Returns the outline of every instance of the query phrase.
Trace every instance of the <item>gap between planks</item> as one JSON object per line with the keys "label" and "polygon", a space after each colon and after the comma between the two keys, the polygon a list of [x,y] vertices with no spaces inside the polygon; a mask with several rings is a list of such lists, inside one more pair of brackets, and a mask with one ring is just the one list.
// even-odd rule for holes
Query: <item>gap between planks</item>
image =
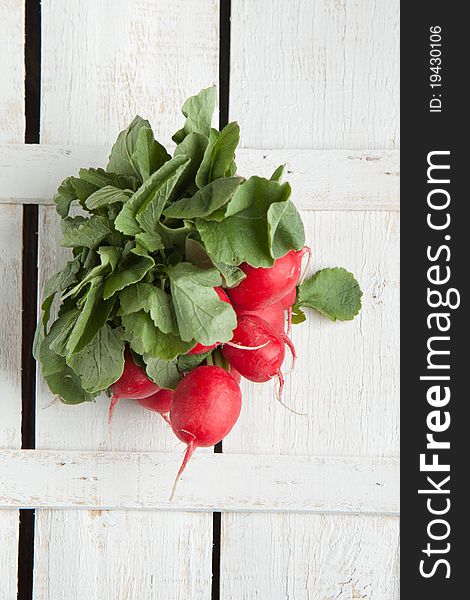
{"label": "gap between planks", "polygon": [[[291,183],[296,206],[303,210],[399,211],[399,150],[309,150],[293,149],[269,150],[240,148],[237,153],[238,171],[245,176],[256,174],[269,177],[279,164],[286,164],[285,179]],[[18,145],[0,144],[0,203],[23,203],[52,204],[52,198],[62,180],[69,175],[76,174],[81,167],[106,166],[109,147],[92,146]]]}
{"label": "gap between planks", "polygon": [[381,457],[343,457],[285,456],[201,453],[193,458],[179,483],[175,500],[169,501],[170,490],[181,459],[181,454],[164,452],[106,452],[31,450],[6,450],[0,454],[0,508],[78,508],[85,509],[223,511],[329,513],[397,515],[399,511],[399,462],[397,458]]}

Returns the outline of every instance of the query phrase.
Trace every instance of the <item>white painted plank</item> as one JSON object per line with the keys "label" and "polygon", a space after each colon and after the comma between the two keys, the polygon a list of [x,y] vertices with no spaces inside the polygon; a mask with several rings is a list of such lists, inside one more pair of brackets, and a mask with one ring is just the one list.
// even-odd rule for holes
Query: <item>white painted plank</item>
{"label": "white painted plank", "polygon": [[[398,148],[398,3],[375,0],[295,0],[291,2],[232,0],[230,118],[240,121],[245,146],[280,150],[287,147],[305,149]],[[351,212],[352,207],[338,202],[338,212],[303,213],[308,240],[314,251],[314,268],[343,265],[357,275],[365,293],[363,314],[353,323],[333,324],[316,315],[293,331],[299,357],[297,372],[288,379],[284,401],[309,416],[295,416],[276,404],[272,385],[244,385],[244,404],[239,426],[224,442],[224,452],[293,455],[324,455],[397,456],[398,450],[398,223],[397,213]],[[222,515],[221,594],[225,599],[280,598],[312,599],[361,597],[365,599],[397,600],[397,522],[389,517],[359,517],[280,515],[251,515],[245,519]],[[334,199],[339,187],[351,186],[352,196],[361,198],[370,187],[364,170],[356,179],[347,164],[337,165],[325,174],[325,187]],[[386,169],[382,182],[393,186],[397,168]],[[364,156],[357,168],[369,168]],[[316,196],[305,187],[302,196]]]}
{"label": "white painted plank", "polygon": [[[392,212],[302,212],[307,242],[314,254],[308,271],[313,272],[326,267],[342,266],[355,274],[364,293],[361,313],[351,322],[334,322],[306,308],[307,322],[293,326],[292,338],[298,354],[296,370],[287,377],[283,400],[288,406],[308,416],[295,415],[275,401],[275,383],[253,384],[243,381],[244,404],[237,428],[224,442],[224,452],[300,455],[351,456],[397,456],[399,449],[399,398],[398,394],[399,336],[398,322],[399,302],[399,214]],[[284,369],[291,365],[288,353]]]}
{"label": "white painted plank", "polygon": [[[89,144],[110,147],[118,133],[137,112],[150,119],[160,140],[166,142],[184,118],[178,113],[183,99],[218,80],[218,3],[213,0],[197,0],[189,4],[180,0],[170,3],[163,0],[106,0],[97,3],[93,0],[45,0],[42,4],[42,75],[41,142],[55,144]],[[35,593],[41,600],[65,597],[123,600],[129,598],[210,598],[211,580],[212,518],[206,514],[137,514],[131,517],[125,513],[114,512],[104,516],[103,534],[110,530],[108,545],[97,542],[88,555],[86,542],[96,539],[94,527],[74,510],[58,513],[40,510],[36,517]],[[106,422],[107,402],[103,399],[91,405],[71,407],[51,403],[51,398],[40,383],[37,425],[37,444],[38,448],[83,450],[110,448]],[[113,448],[123,450],[171,450],[182,453],[183,446],[177,447],[155,414],[143,417],[139,408],[129,402],[118,407],[113,424]],[[40,208],[40,269],[42,282],[59,261],[54,209]],[[77,577],[77,556],[83,567],[83,573],[94,573],[93,578]],[[181,578],[177,578],[177,567],[186,564]],[[190,570],[197,550],[199,564]],[[135,552],[141,542],[147,553]],[[61,566],[53,574],[51,567],[54,563]],[[155,572],[152,588],[147,584]],[[118,537],[121,544],[112,543]]]}
{"label": "white painted plank", "polygon": [[173,500],[169,500],[173,481],[180,463],[178,453],[129,453],[44,451],[6,451],[0,458],[0,478],[4,483],[0,492],[0,507],[32,507],[102,509],[160,509],[210,511],[215,510],[234,511],[398,514],[399,500],[399,465],[397,459],[375,458],[315,457],[196,453]]}
{"label": "white painted plank", "polygon": [[[395,150],[372,151],[364,150],[302,150],[290,149],[274,150],[242,149],[237,150],[238,172],[244,176],[258,174],[269,178],[279,164],[286,164],[285,178],[293,186],[293,197],[298,207],[305,210],[399,210],[399,152]],[[81,167],[106,166],[109,148],[100,146],[60,146],[40,145],[14,146],[2,145],[0,149],[0,203],[16,202],[50,204],[60,182],[69,175],[76,174]],[[24,177],[26,171],[30,176]]]}
{"label": "white painted plank", "polygon": [[[21,447],[21,309],[22,299],[21,295],[22,249],[22,206],[3,206],[0,216],[0,299],[0,312],[3,316],[0,326],[0,379],[2,392],[0,428],[0,456],[3,456],[7,448],[14,449]],[[13,510],[0,511],[0,598],[7,600],[16,598],[17,580],[18,510]],[[3,480],[0,476],[0,495],[2,492]]]}
{"label": "white painted plank", "polygon": [[102,144],[114,141],[120,130],[128,124],[137,113],[151,120],[157,137],[164,143],[169,142],[172,133],[181,127],[182,117],[180,108],[187,97],[218,81],[218,2],[214,0],[175,0],[171,2],[164,0],[67,0],[44,0],[42,4],[42,77],[41,142],[46,143]]}
{"label": "white painted plank", "polygon": [[376,600],[399,600],[399,558],[397,550],[397,541],[399,534],[399,523],[397,518],[387,517],[340,515],[310,515],[230,514],[222,517],[221,596],[224,600]]}
{"label": "white painted plank", "polygon": [[25,124],[24,107],[24,0],[0,0],[0,38],[2,51],[0,58],[0,143],[18,143],[23,140]]}
{"label": "white painted plank", "polygon": [[[307,242],[313,249],[312,270],[340,265],[355,273],[364,292],[362,313],[352,322],[334,323],[309,311],[307,322],[294,327],[293,339],[299,357],[295,372],[287,378],[284,399],[285,403],[306,416],[293,415],[275,401],[274,384],[243,384],[243,409],[237,428],[223,441],[223,453],[274,454],[286,455],[293,461],[295,456],[397,456],[399,451],[399,407],[398,384],[399,342],[399,227],[398,214],[393,212],[320,212],[302,213],[306,228]],[[351,571],[356,565],[364,599],[398,600],[396,568],[382,571],[384,565],[396,564],[398,537],[396,522],[385,516],[360,526],[353,518],[346,522],[334,514],[322,520],[288,514],[254,515],[242,520],[224,513],[222,517],[221,578],[225,599],[251,599],[253,586],[260,590],[258,598],[284,598],[279,590],[287,590],[298,600],[334,597],[327,594],[317,596],[317,590],[335,590],[346,598],[353,598],[350,585],[341,590],[339,582],[349,582]],[[333,534],[334,540],[338,561],[330,561]],[[298,547],[303,560],[296,560]],[[381,537],[374,534],[377,530],[385,532]],[[364,557],[362,547],[368,548]],[[338,545],[343,538],[344,548]]]}
{"label": "white painted plank", "polygon": [[[41,563],[48,567],[35,570],[35,600],[114,600],[122,598],[128,600],[172,600],[180,597],[183,589],[187,595],[186,600],[210,597],[207,581],[207,574],[211,569],[211,555],[199,519],[195,519],[194,513],[181,513],[176,517],[175,513],[112,511],[57,511],[40,511],[42,524],[36,537],[35,549],[41,556]],[[197,515],[206,520],[210,518],[206,515]],[[70,539],[69,531],[73,531],[74,539]]]}
{"label": "white painted plank", "polygon": [[230,118],[239,120],[243,134],[243,144],[252,147],[275,148],[289,147],[310,148],[397,148],[399,136],[399,2],[375,0],[296,0],[284,3],[273,0],[232,0],[232,15],[230,91]]}
{"label": "white painted plank", "polygon": [[[21,443],[21,310],[21,258],[22,206],[2,207],[0,218],[0,273],[1,277],[0,298],[0,308],[2,315],[9,317],[3,318],[0,327],[0,366],[2,390],[2,416],[0,420],[0,454],[4,448],[19,448]],[[19,143],[23,141],[25,124],[24,113],[24,0],[0,0],[0,38],[1,44],[0,65],[0,143]],[[0,599],[13,600],[17,596],[18,511],[14,510],[0,511]]]}

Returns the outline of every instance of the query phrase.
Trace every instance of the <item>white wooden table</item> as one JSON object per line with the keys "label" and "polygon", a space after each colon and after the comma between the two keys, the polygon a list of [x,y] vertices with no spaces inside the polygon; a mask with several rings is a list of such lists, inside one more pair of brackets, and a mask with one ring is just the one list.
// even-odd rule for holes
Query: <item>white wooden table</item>
{"label": "white wooden table", "polygon": [[238,424],[224,442],[222,456],[200,449],[185,473],[175,503],[168,503],[168,491],[183,450],[160,417],[145,413],[131,401],[121,403],[113,422],[113,444],[108,440],[106,400],[70,408],[54,402],[40,377],[37,382],[36,450],[21,450],[21,308],[22,203],[39,203],[39,289],[64,258],[57,241],[57,218],[50,198],[62,178],[82,166],[104,165],[109,145],[136,112],[149,118],[163,143],[182,124],[179,108],[186,97],[219,80],[219,4],[214,0],[42,0],[41,146],[24,146],[24,1],[0,0],[0,206],[0,312],[0,356],[2,404],[0,427],[0,599],[16,599],[17,572],[18,508],[36,508],[34,551],[34,600],[210,600],[212,574],[213,510],[222,511],[220,546],[220,599],[225,600],[398,600],[398,492],[399,404],[398,394],[399,330],[398,0],[263,0],[231,1],[230,118],[240,121],[243,147],[238,154],[239,172],[267,174],[284,161],[315,257],[312,268],[342,265],[356,274],[364,291],[363,312],[353,323],[334,324],[316,315],[294,330],[293,339],[299,355],[297,370],[287,381],[285,402],[307,416],[295,416],[276,403],[272,386],[243,383],[244,406]]}

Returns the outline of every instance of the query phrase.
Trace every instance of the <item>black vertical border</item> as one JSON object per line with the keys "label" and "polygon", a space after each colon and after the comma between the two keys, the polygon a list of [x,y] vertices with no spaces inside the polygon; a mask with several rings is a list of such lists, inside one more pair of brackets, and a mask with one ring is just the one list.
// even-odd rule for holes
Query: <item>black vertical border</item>
{"label": "black vertical border", "polygon": [[[429,600],[461,598],[466,585],[468,520],[464,512],[468,506],[466,489],[468,446],[468,390],[465,385],[465,373],[468,369],[469,355],[467,339],[470,330],[465,309],[468,296],[468,194],[464,182],[469,168],[466,163],[468,150],[463,147],[469,122],[466,95],[467,24],[459,4],[429,0],[422,4],[401,1],[401,352],[401,577],[403,598],[425,598]],[[450,343],[441,342],[441,349],[450,349],[450,355],[441,356],[437,362],[450,365],[450,382],[451,400],[441,411],[450,411],[451,423],[449,430],[434,435],[437,440],[450,441],[450,449],[439,451],[439,463],[450,463],[450,473],[420,471],[420,454],[427,453],[429,463],[435,450],[427,450],[428,416],[435,409],[426,401],[427,390],[440,382],[420,381],[420,376],[430,374],[427,369],[428,339],[438,333],[435,325],[430,329],[427,319],[432,312],[448,312],[451,320],[450,331],[439,334],[450,336]],[[449,230],[433,231],[427,224],[428,214],[433,212],[428,206],[427,195],[434,188],[444,188],[451,196]],[[431,88],[430,27],[441,27],[442,88]],[[450,184],[435,185],[427,182],[428,152],[450,150],[450,158],[440,157],[434,162],[450,164]],[[427,300],[428,288],[441,290],[444,295],[450,287],[458,289],[461,295],[461,305],[458,309],[430,308]],[[451,526],[450,537],[439,541],[429,537],[428,527],[431,520],[444,518]],[[439,287],[428,282],[428,268],[437,264],[451,270],[450,282]],[[451,482],[443,488],[450,488],[450,495],[419,494],[417,490],[433,490],[427,476],[440,483],[448,474]],[[452,251],[448,261],[444,252],[438,262],[431,262],[427,255],[428,246],[434,255],[445,244]],[[445,515],[432,515],[427,504],[429,498],[434,509],[442,509],[450,497],[451,507]],[[430,101],[434,98],[442,100],[442,112],[430,112]],[[433,576],[425,577],[420,573],[421,560],[427,575],[436,568]],[[438,524],[433,531],[440,536],[445,529]],[[436,564],[441,558],[450,564],[450,578],[445,563]],[[445,211],[437,214],[432,219],[443,219]],[[442,171],[435,176],[444,179]]]}
{"label": "black vertical border", "polygon": [[[229,118],[230,66],[231,4],[231,0],[220,0],[219,13],[219,128],[220,130],[227,125]],[[220,588],[221,534],[221,512],[213,512],[213,536],[212,559],[212,579],[211,600],[220,600]],[[214,447],[214,453],[223,453],[223,448],[222,441]]]}
{"label": "black vertical border", "polygon": [[[35,445],[35,420],[36,400],[35,396],[36,374],[36,365],[31,353],[35,327],[37,319],[38,245],[38,206],[32,204],[23,206],[22,295],[22,410],[21,439],[23,449],[33,449]],[[40,88],[41,66],[40,50],[41,46],[41,11],[40,0],[25,0],[25,143],[39,143],[40,113]],[[32,600],[33,594],[34,539],[35,510],[19,510],[18,579],[17,596],[18,600]]]}

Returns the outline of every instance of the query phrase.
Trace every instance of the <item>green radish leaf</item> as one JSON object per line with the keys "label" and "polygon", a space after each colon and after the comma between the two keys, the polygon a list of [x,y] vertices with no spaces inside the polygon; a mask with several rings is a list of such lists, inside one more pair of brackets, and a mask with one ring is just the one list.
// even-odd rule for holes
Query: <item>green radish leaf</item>
{"label": "green radish leaf", "polygon": [[298,304],[294,304],[292,307],[292,323],[295,324],[299,324],[306,321],[306,317],[305,314]]}
{"label": "green radish leaf", "polygon": [[106,171],[118,173],[122,175],[132,176],[140,179],[141,175],[139,167],[134,157],[134,154],[136,150],[139,133],[142,128],[150,129],[150,123],[137,115],[126,129],[120,132],[116,141],[112,148]]}
{"label": "green radish leaf", "polygon": [[106,300],[111,297],[117,292],[132,284],[141,281],[151,268],[155,266],[155,260],[149,255],[145,249],[138,246],[122,258],[116,269],[106,280],[104,284],[103,297]]}
{"label": "green radish leaf", "polygon": [[143,310],[150,314],[155,326],[164,333],[176,333],[177,329],[172,305],[171,298],[165,291],[150,284],[144,283],[138,283],[124,289],[120,295],[120,308],[118,312],[119,315],[128,315]]}
{"label": "green radish leaf", "polygon": [[116,203],[120,203],[124,204],[128,201],[132,194],[130,191],[124,191],[111,185],[106,185],[93,193],[86,199],[85,204],[88,209],[93,210]]}
{"label": "green radish leaf", "polygon": [[90,282],[90,288],[84,298],[80,313],[72,330],[66,345],[67,354],[68,358],[72,354],[81,350],[92,341],[95,336],[100,329],[106,322],[109,317],[115,302],[115,298],[107,299],[103,299],[103,286],[101,277],[98,277]]}
{"label": "green radish leaf", "polygon": [[224,285],[229,288],[236,287],[242,280],[246,278],[246,274],[239,268],[235,266],[223,263],[218,263],[214,266],[216,266],[222,275],[224,281]]}
{"label": "green radish leaf", "polygon": [[72,186],[75,191],[77,197],[82,205],[84,205],[87,198],[99,189],[97,186],[87,181],[75,177],[71,177],[70,182]]}
{"label": "green radish leaf", "polygon": [[183,372],[191,371],[205,361],[208,356],[213,352],[209,351],[199,354],[192,354],[180,355],[177,360],[178,365],[178,369]]}
{"label": "green radish leaf", "polygon": [[159,142],[155,140],[151,127],[142,127],[138,133],[135,150],[132,155],[132,162],[138,167],[142,181],[146,180],[166,162],[171,158],[165,149]]}
{"label": "green radish leaf", "polygon": [[362,292],[354,275],[343,268],[331,268],[321,270],[303,282],[299,287],[297,303],[300,307],[308,306],[315,309],[333,321],[340,320],[351,320],[360,312]]}
{"label": "green radish leaf", "polygon": [[46,329],[50,316],[51,307],[56,294],[65,290],[75,283],[77,280],[77,274],[80,269],[80,262],[79,258],[75,258],[74,260],[68,261],[64,269],[60,271],[48,280],[45,286],[44,293],[45,298],[41,306],[43,312],[42,321],[43,332],[46,333]]}
{"label": "green radish leaf", "polygon": [[56,321],[58,330],[57,334],[52,342],[51,341],[50,347],[55,353],[63,357],[68,356],[67,344],[72,331],[81,312],[76,308],[74,308],[69,311],[65,312],[58,316]]}
{"label": "green radish leaf", "polygon": [[170,389],[174,390],[178,384],[181,378],[177,366],[176,361],[169,361],[154,357],[144,354],[143,358],[146,365],[146,372],[150,379],[160,387],[166,389]]}
{"label": "green radish leaf", "polygon": [[176,201],[164,210],[164,216],[172,218],[184,218],[189,219],[197,217],[207,217],[217,210],[224,206],[230,201],[238,187],[242,183],[243,179],[238,177],[232,177],[217,180],[200,189],[194,196]]}
{"label": "green radish leaf", "polygon": [[70,206],[74,200],[77,200],[77,196],[74,188],[71,182],[72,177],[67,177],[60,185],[57,192],[54,196],[53,200],[56,206],[56,210],[59,215],[63,218],[67,217],[70,209]]}
{"label": "green radish leaf", "polygon": [[204,135],[208,138],[210,134],[212,118],[215,107],[216,93],[215,85],[211,87],[201,90],[198,94],[187,99],[183,105],[182,112],[186,119],[185,123],[182,129],[175,133],[172,138],[175,143],[180,144],[185,138],[189,134],[193,132],[199,133]]}
{"label": "green radish leaf", "polygon": [[170,203],[184,195],[193,195],[198,191],[195,182],[196,175],[204,156],[208,143],[208,138],[198,132],[193,132],[186,136],[182,142],[177,146],[174,153],[174,157],[183,156],[187,157],[190,161],[174,189],[168,201]]}
{"label": "green radish leaf", "polygon": [[294,204],[290,200],[284,203],[280,203],[272,204],[268,210],[268,218],[271,247],[271,255],[275,258],[279,258],[283,256],[292,249],[299,250],[305,246],[305,232],[302,220]]}
{"label": "green radish leaf", "polygon": [[202,269],[208,269],[214,267],[218,269],[222,276],[224,285],[230,288],[239,284],[246,276],[244,272],[237,267],[223,263],[214,263],[209,256],[202,244],[198,241],[189,237],[186,239],[185,250],[185,256],[187,260],[196,266]]}
{"label": "green radish leaf", "polygon": [[222,284],[221,276],[216,269],[202,270],[189,263],[184,262],[168,269],[168,273],[177,322],[181,339],[185,341],[195,340],[204,345],[210,345],[217,342],[225,342],[230,340],[237,323],[235,312],[231,305],[221,300],[213,288]]}
{"label": "green radish leaf", "polygon": [[122,249],[112,246],[102,246],[97,251],[101,261],[101,263],[90,270],[88,272],[81,280],[78,284],[68,291],[62,298],[64,300],[70,297],[76,297],[85,286],[97,277],[105,275],[109,272],[113,272],[119,261],[122,254]]}
{"label": "green radish leaf", "polygon": [[79,172],[79,178],[99,188],[102,188],[109,185],[122,190],[128,190],[135,191],[142,183],[135,177],[116,174],[107,172],[100,168],[96,169],[92,168],[85,169],[81,168]]}
{"label": "green radish leaf", "polygon": [[225,219],[219,222],[196,219],[196,227],[207,251],[214,262],[236,266],[244,262],[256,267],[269,267],[273,265],[272,246],[276,228],[288,205],[290,192],[290,186],[258,177],[252,177],[240,185],[227,207]]}
{"label": "green radish leaf", "polygon": [[121,330],[112,328],[106,324],[99,330],[90,343],[85,346],[82,350],[71,355],[66,361],[80,379],[83,389],[90,394],[95,394],[106,389],[120,378],[124,369],[124,343]]}
{"label": "green radish leaf", "polygon": [[69,247],[79,247],[96,248],[108,235],[112,233],[112,224],[106,217],[100,216],[92,216],[88,218],[80,216],[74,217],[66,217],[61,222],[61,228],[63,235],[62,246]]}
{"label": "green radish leaf", "polygon": [[67,404],[77,404],[88,401],[92,401],[95,396],[86,392],[83,388],[79,378],[73,370],[67,366],[64,358],[51,350],[50,346],[54,341],[60,331],[61,325],[57,320],[52,326],[50,331],[41,341],[38,347],[38,359],[42,367],[42,374],[52,393],[60,397],[61,401]]}
{"label": "green radish leaf", "polygon": [[235,151],[239,143],[240,133],[239,126],[235,121],[225,126],[219,134],[211,135],[209,144],[206,149],[203,159],[196,176],[196,184],[200,189],[217,179],[225,177],[227,172],[235,160]]}
{"label": "green radish leaf", "polygon": [[285,166],[287,165],[283,164],[277,167],[271,176],[270,180],[280,182],[284,174]]}
{"label": "green radish leaf", "polygon": [[147,252],[152,253],[158,250],[165,248],[160,234],[156,232],[148,233],[150,232],[142,232],[135,235],[137,243],[141,245]]}
{"label": "green radish leaf", "polygon": [[[195,226],[189,221],[183,221],[183,225],[175,227],[171,227],[160,222],[157,227],[157,232],[161,237],[165,246],[169,248],[180,247],[184,247],[185,241],[188,235],[195,232]],[[176,222],[180,224],[180,221]]]}
{"label": "green radish leaf", "polygon": [[130,343],[132,350],[141,355],[147,354],[153,357],[160,358],[164,360],[174,360],[178,355],[183,354],[191,349],[195,345],[195,341],[183,342],[178,335],[170,334],[165,334],[156,328],[152,319],[145,311],[141,311],[127,315],[123,315],[121,318],[124,331],[123,338]]}
{"label": "green radish leaf", "polygon": [[138,213],[142,214],[151,205],[147,218],[158,220],[168,197],[180,177],[184,171],[185,166],[189,164],[189,159],[183,155],[174,158],[165,163],[158,171],[152,174],[132,196],[123,207],[121,211],[116,218],[115,223],[116,229],[126,235],[133,236],[143,231],[136,217]]}

